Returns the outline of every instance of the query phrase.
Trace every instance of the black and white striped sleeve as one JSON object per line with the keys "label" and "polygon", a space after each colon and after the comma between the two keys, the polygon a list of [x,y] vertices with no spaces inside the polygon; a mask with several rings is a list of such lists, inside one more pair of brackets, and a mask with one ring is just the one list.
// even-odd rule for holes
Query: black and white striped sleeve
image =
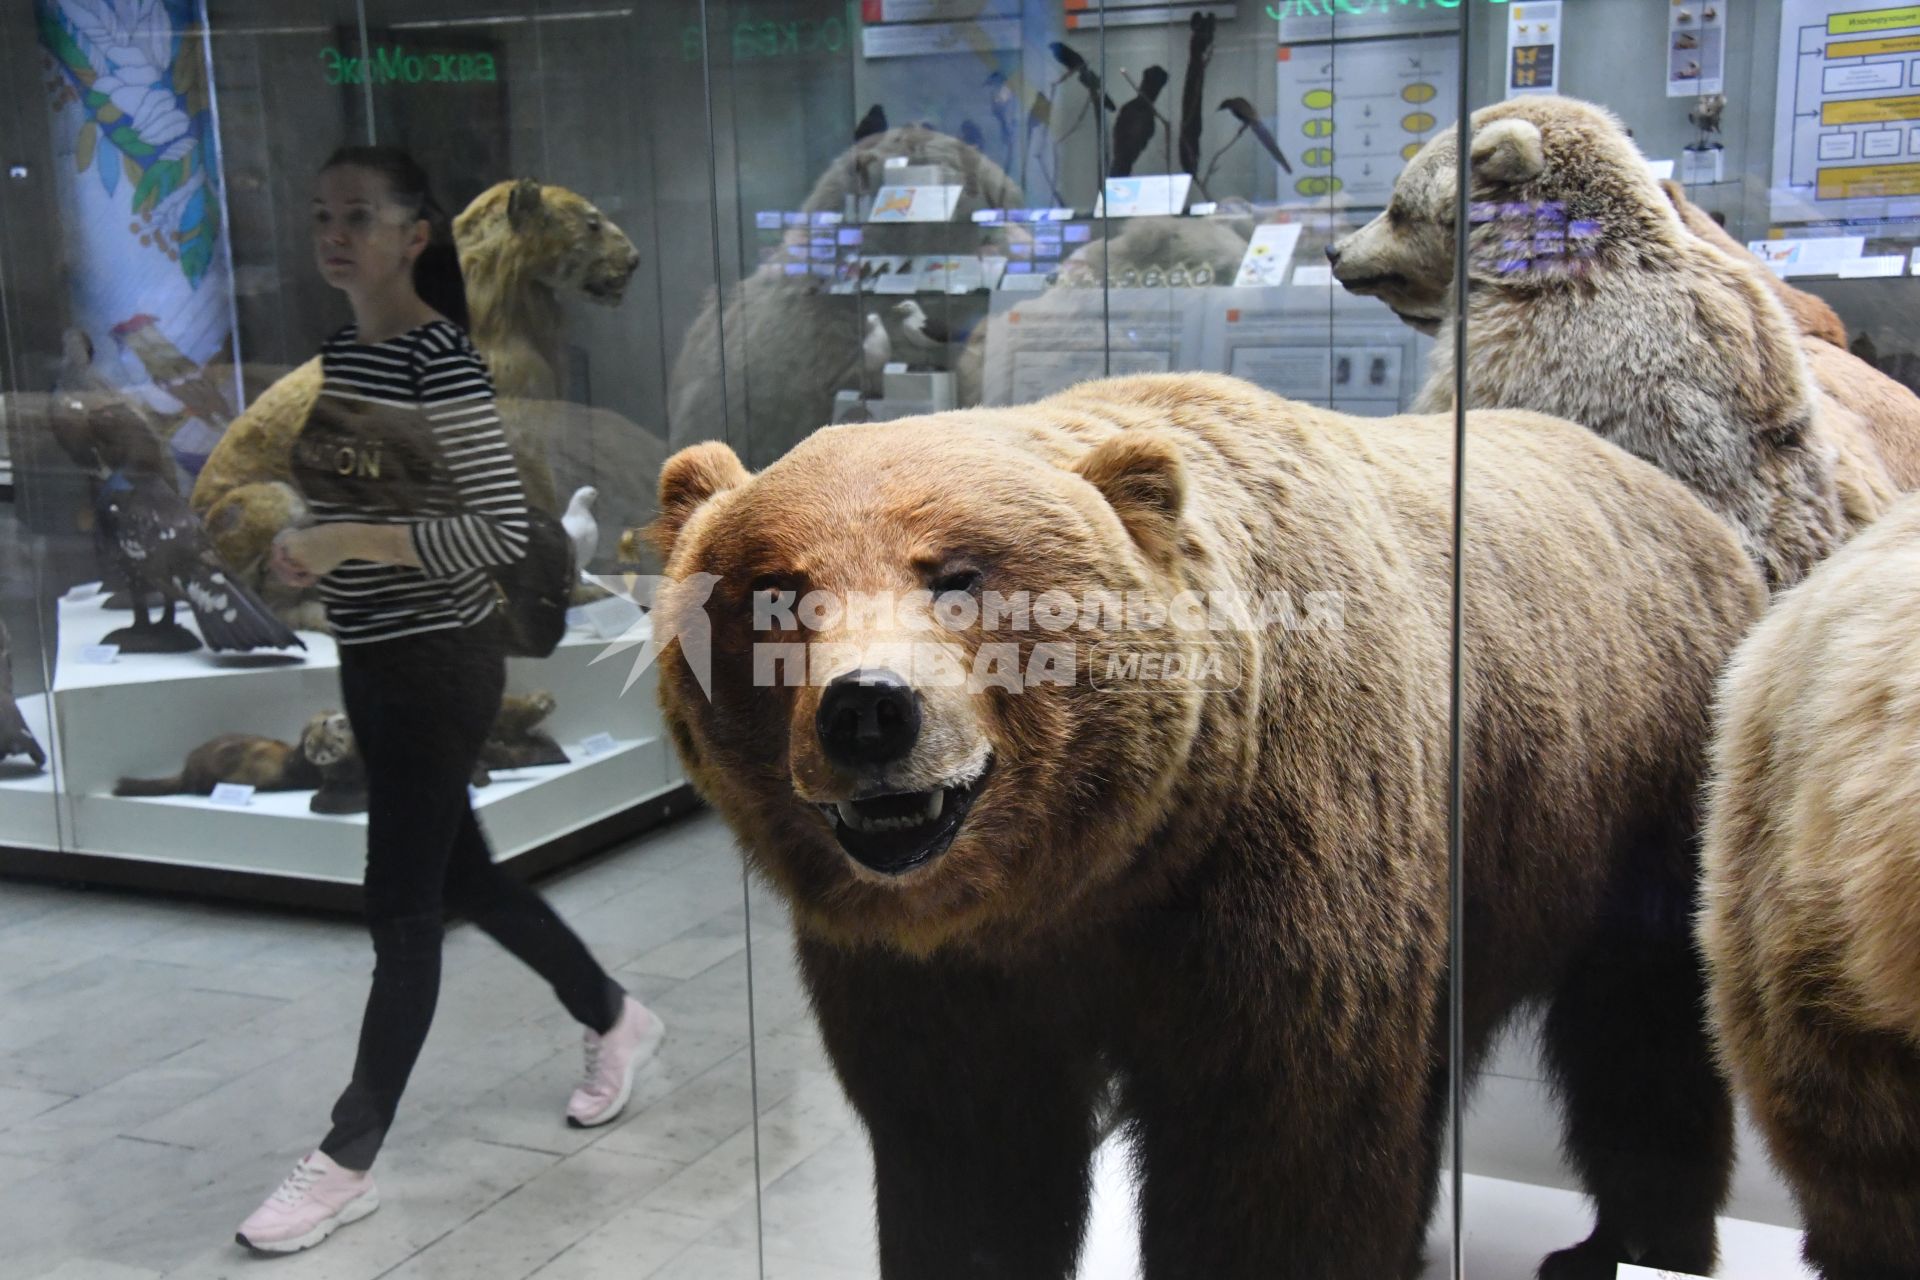
{"label": "black and white striped sleeve", "polygon": [[437,578],[512,563],[527,554],[528,526],[526,496],[498,415],[490,378],[483,362],[465,338],[438,326],[423,335],[416,369],[421,405],[447,468],[458,510],[452,514],[420,520],[411,526],[412,543],[426,573]]}

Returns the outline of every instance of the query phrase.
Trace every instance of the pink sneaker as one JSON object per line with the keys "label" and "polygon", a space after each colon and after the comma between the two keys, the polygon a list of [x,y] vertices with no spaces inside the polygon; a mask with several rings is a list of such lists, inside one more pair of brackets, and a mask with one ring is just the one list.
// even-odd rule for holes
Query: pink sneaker
{"label": "pink sneaker", "polygon": [[378,1194],[370,1173],[346,1170],[320,1151],[305,1157],[259,1208],[242,1223],[235,1237],[239,1243],[257,1251],[276,1254],[300,1251],[319,1244],[338,1227],[370,1215],[379,1205]]}
{"label": "pink sneaker", "polygon": [[666,1032],[662,1020],[633,997],[626,996],[619,1020],[604,1036],[588,1030],[584,1035],[585,1057],[585,1080],[572,1094],[567,1109],[567,1123],[574,1128],[587,1128],[604,1124],[618,1117],[630,1098],[635,1070],[654,1055]]}

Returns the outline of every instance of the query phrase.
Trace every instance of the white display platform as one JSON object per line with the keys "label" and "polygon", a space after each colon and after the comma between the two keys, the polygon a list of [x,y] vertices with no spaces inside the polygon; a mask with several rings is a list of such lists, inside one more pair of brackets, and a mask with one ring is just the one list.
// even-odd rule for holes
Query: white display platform
{"label": "white display platform", "polygon": [[49,759],[45,768],[36,772],[26,757],[13,757],[0,763],[0,842],[27,848],[49,850],[59,848],[59,826],[55,771],[59,760],[50,729],[49,700],[46,694],[34,694],[16,700],[24,721]]}
{"label": "white display platform", "polygon": [[[159,777],[176,773],[191,748],[219,734],[241,732],[294,741],[310,715],[340,706],[336,647],[326,635],[302,631],[305,654],[119,654],[109,662],[90,660],[106,634],[131,622],[129,612],[105,610],[103,598],[62,599],[50,718],[45,695],[23,701],[23,712],[61,768],[60,776],[0,777],[0,844],[72,855],[83,878],[88,857],[299,879],[349,887],[359,884],[364,856],[364,815],[316,815],[308,809],[311,792],[256,794],[245,807],[221,806],[201,797],[121,798],[110,794],[119,776]],[[541,727],[573,757],[566,765],[500,772],[474,798],[498,857],[504,862],[678,790],[684,781],[664,739],[650,674],[622,694],[635,649],[595,665],[607,642],[589,631],[576,628],[548,659],[509,659],[508,692],[552,691],[557,708]]]}
{"label": "white display platform", "polygon": [[[1576,1192],[1469,1174],[1465,1178],[1465,1274],[1477,1277],[1532,1277],[1545,1255],[1583,1240],[1593,1227],[1590,1203]],[[1082,1280],[1136,1280],[1140,1273],[1135,1189],[1123,1140],[1115,1136],[1095,1156],[1093,1205],[1078,1277]],[[1734,1280],[1814,1280],[1799,1257],[1800,1231],[1724,1217],[1720,1221],[1721,1262],[1715,1274]],[[1444,1210],[1430,1233],[1427,1261],[1420,1280],[1441,1280],[1451,1274],[1451,1215]]]}

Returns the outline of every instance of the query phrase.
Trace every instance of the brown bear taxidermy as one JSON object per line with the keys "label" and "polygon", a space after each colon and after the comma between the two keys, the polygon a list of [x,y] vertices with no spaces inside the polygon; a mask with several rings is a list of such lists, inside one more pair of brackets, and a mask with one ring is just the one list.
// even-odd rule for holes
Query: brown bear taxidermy
{"label": "brown bear taxidermy", "polygon": [[[887,1280],[1066,1280],[1080,1249],[1101,1102],[1111,1083],[1137,1168],[1144,1280],[1405,1280],[1417,1274],[1436,1192],[1448,1101],[1448,838],[1453,416],[1357,418],[1283,400],[1236,378],[1198,374],[1093,381],[1038,403],[820,430],[756,476],[718,441],[677,453],[663,472],[654,538],[671,580],[717,576],[704,606],[667,587],[654,614],[665,635],[696,635],[681,611],[703,608],[711,641],[701,674],[674,638],[658,666],[665,721],[689,776],[735,832],[751,869],[787,900],[812,1011],[874,1150],[880,1273]],[[1714,676],[1767,597],[1732,530],[1676,480],[1571,422],[1513,410],[1469,414],[1471,438],[1501,465],[1469,469],[1465,661],[1466,1059],[1469,1074],[1520,1010],[1545,1007],[1544,1039],[1574,1166],[1598,1208],[1592,1237],[1546,1259],[1545,1280],[1611,1280],[1620,1261],[1706,1274],[1732,1163],[1733,1110],[1705,1033],[1702,966],[1693,946],[1698,808]],[[814,591],[894,607],[781,612]],[[1194,592],[1205,594],[1201,641],[1177,629]],[[1214,603],[1251,602],[1237,625],[1210,627]],[[1045,593],[1074,602],[1061,631]]]}

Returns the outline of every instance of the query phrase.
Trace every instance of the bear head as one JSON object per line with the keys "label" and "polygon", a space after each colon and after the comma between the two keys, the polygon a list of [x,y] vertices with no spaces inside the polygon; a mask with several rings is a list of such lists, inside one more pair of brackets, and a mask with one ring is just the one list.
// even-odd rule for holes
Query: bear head
{"label": "bear head", "polygon": [[[840,945],[879,945],[918,955],[944,947],[998,948],[1042,935],[1114,883],[1143,852],[1169,812],[1200,722],[1202,697],[1190,684],[1124,691],[1092,687],[1085,601],[1172,597],[1191,576],[1182,526],[1188,473],[1175,442],[1158,430],[1124,430],[1095,441],[1039,423],[1032,409],[980,410],[819,430],[761,473],[749,474],[729,447],[713,441],[676,453],[661,473],[658,520],[648,530],[670,580],[655,608],[655,635],[676,637],[659,654],[664,718],[690,777],[736,831],[750,864],[786,895],[801,931]],[[712,583],[704,602],[668,603],[673,583]],[[710,653],[710,687],[703,690],[688,649],[696,638]]]}
{"label": "bear head", "polygon": [[[1473,113],[1469,171],[1470,261],[1476,285],[1576,277],[1609,255],[1671,244],[1682,231],[1678,218],[1622,124],[1602,107],[1563,97],[1536,94],[1489,106]],[[1403,321],[1431,334],[1447,316],[1454,279],[1458,182],[1457,134],[1451,130],[1431,139],[1409,162],[1396,182],[1386,210],[1328,248],[1336,280],[1356,295],[1380,297]]]}
{"label": "bear head", "polygon": [[533,279],[558,293],[576,293],[604,305],[618,305],[639,263],[639,252],[621,229],[587,199],[564,187],[522,179],[497,184],[480,195],[454,220],[454,234],[470,293],[489,295],[489,290],[505,287],[505,277]]}

